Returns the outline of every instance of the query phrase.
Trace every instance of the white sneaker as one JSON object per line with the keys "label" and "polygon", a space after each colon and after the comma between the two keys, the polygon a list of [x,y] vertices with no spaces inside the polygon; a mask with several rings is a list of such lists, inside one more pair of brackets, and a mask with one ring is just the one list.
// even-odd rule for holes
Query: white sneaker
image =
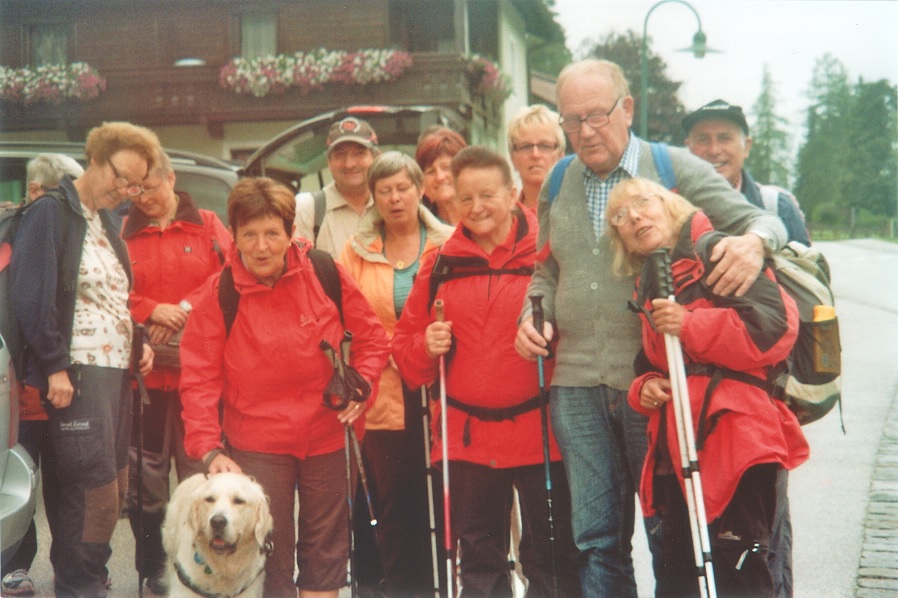
{"label": "white sneaker", "polygon": [[34,585],[28,574],[28,570],[24,569],[18,569],[3,576],[0,586],[3,596],[34,596]]}

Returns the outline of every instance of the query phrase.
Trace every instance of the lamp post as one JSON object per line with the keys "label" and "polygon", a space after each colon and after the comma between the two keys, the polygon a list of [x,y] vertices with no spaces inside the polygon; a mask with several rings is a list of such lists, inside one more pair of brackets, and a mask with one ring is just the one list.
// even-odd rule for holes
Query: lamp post
{"label": "lamp post", "polygon": [[640,135],[644,140],[647,136],[647,122],[648,118],[647,107],[648,70],[647,41],[647,27],[649,18],[654,10],[663,4],[674,2],[688,7],[696,17],[698,24],[698,31],[694,34],[692,45],[685,50],[691,51],[696,58],[702,58],[709,50],[706,44],[707,39],[702,30],[700,17],[694,7],[684,0],[661,0],[652,6],[645,17],[641,53],[641,80],[639,104],[639,115]]}

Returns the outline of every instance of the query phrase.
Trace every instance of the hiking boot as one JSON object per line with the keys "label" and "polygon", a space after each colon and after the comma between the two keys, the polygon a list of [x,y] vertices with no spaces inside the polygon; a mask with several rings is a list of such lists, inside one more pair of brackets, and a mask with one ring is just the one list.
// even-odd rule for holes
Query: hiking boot
{"label": "hiking boot", "polygon": [[0,585],[1,592],[3,596],[33,596],[35,591],[34,585],[27,569],[18,569],[3,576]]}

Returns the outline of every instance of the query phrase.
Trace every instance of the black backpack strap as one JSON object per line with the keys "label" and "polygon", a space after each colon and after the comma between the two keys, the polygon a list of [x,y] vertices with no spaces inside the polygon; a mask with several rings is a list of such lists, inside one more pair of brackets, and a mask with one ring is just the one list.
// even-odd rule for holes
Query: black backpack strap
{"label": "black backpack strap", "polygon": [[[310,249],[307,255],[312,263],[313,269],[328,298],[334,303],[338,310],[341,322],[345,326],[344,321],[341,279],[335,262],[330,254],[322,250]],[[230,266],[226,266],[222,270],[219,283],[218,294],[219,305],[224,318],[226,337],[229,337],[231,330],[239,309],[240,295],[235,288],[232,270]]]}
{"label": "black backpack strap", "polygon": [[240,296],[235,287],[231,266],[227,266],[222,269],[219,282],[218,295],[219,305],[224,319],[226,334],[226,338],[230,336],[231,329],[237,314],[239,308]]}
{"label": "black backpack strap", "polygon": [[314,207],[313,243],[317,243],[317,239],[326,211],[326,198],[324,189],[312,192]]}
{"label": "black backpack strap", "polygon": [[446,282],[457,279],[475,276],[499,276],[504,274],[522,276],[531,276],[534,270],[532,266],[522,266],[514,268],[490,268],[487,260],[474,256],[454,256],[438,253],[430,276],[428,310],[433,304],[439,287]]}
{"label": "black backpack strap", "polygon": [[335,261],[331,255],[325,251],[312,248],[308,252],[308,256],[313,266],[314,271],[326,294],[337,307],[340,317],[341,323],[345,328],[343,309],[341,280]]}

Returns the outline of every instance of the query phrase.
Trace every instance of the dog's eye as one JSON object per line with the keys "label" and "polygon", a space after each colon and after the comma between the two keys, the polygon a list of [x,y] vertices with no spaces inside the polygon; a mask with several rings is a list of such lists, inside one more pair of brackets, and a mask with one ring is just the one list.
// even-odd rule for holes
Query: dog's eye
{"label": "dog's eye", "polygon": [[239,505],[246,504],[246,500],[245,500],[242,498],[238,497],[234,497],[233,502],[235,504]]}
{"label": "dog's eye", "polygon": [[210,495],[211,496],[206,496],[204,500],[208,503],[213,503],[215,502],[215,498],[214,497]]}

